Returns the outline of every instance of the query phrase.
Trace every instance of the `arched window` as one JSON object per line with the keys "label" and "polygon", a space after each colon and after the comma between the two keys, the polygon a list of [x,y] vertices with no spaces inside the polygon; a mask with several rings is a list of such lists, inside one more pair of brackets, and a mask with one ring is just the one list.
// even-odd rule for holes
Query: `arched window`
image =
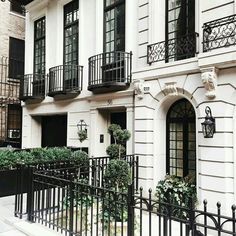
{"label": "arched window", "polygon": [[174,103],[170,108],[167,115],[167,153],[167,160],[166,171],[168,175],[174,175],[180,177],[184,177],[190,175],[196,178],[196,127],[195,112],[193,107],[189,101],[185,99],[181,99]]}

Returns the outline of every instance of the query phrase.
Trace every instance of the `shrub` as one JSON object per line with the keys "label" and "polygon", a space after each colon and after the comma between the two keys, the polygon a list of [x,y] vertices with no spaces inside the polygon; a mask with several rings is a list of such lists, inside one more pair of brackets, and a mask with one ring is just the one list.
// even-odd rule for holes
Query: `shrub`
{"label": "shrub", "polygon": [[88,167],[89,165],[89,158],[87,153],[79,150],[72,153],[72,160],[75,161],[78,166],[83,167]]}
{"label": "shrub", "polygon": [[70,159],[72,154],[71,150],[64,147],[60,148],[59,147],[55,147],[53,148],[47,148],[46,151],[46,158],[48,161],[53,160],[51,161],[56,160],[68,160]]}
{"label": "shrub", "polygon": [[131,179],[128,163],[122,160],[118,160],[117,159],[109,161],[104,176],[104,180],[105,184],[104,184],[107,189],[115,191],[117,193],[113,194],[112,192],[106,192],[104,198],[104,202],[102,210],[105,226],[110,221],[126,221],[127,219],[127,211],[128,211],[126,199],[124,199],[123,195],[118,193],[121,192],[127,192],[127,189]]}
{"label": "shrub", "polygon": [[129,131],[125,129],[121,129],[121,128],[119,125],[115,124],[111,124],[108,128],[108,133],[114,138],[115,142],[115,144],[111,144],[110,147],[109,145],[106,151],[108,155],[109,155],[111,159],[120,159],[125,153],[125,147],[124,147],[126,143],[129,139],[131,135]]}
{"label": "shrub", "polygon": [[4,170],[11,169],[14,167],[14,163],[16,163],[17,162],[16,157],[12,151],[6,150],[2,150],[4,151],[0,151],[0,170]]}
{"label": "shrub", "polygon": [[26,164],[33,163],[41,161],[37,159],[36,161],[35,159],[31,152],[24,151],[20,151],[18,152],[14,152],[13,155],[15,158],[15,164],[14,162],[13,167],[16,167],[17,164]]}
{"label": "shrub", "polygon": [[117,144],[112,144],[108,146],[106,150],[107,155],[109,155],[110,159],[118,159],[120,154],[121,157],[125,155],[126,151],[125,147]]}
{"label": "shrub", "polygon": [[130,182],[130,177],[129,164],[122,160],[111,160],[108,164],[104,175],[105,185],[107,188],[111,188],[116,190],[117,191],[123,190],[127,189],[128,185]]}
{"label": "shrub", "polygon": [[193,180],[188,178],[182,178],[174,176],[168,176],[163,180],[159,181],[159,182],[156,188],[156,194],[159,200],[159,201],[164,202],[170,203],[173,205],[185,207],[189,208],[193,202],[193,208],[197,201],[196,188],[196,187]]}

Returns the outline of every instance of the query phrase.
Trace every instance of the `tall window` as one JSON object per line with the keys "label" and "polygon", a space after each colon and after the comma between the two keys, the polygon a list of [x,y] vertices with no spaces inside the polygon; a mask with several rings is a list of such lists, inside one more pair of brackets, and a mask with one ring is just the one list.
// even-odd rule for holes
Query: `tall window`
{"label": "tall window", "polygon": [[9,78],[13,78],[14,79],[18,78],[24,74],[24,52],[25,44],[24,40],[22,40],[10,37],[9,40]]}
{"label": "tall window", "polygon": [[166,41],[168,42],[169,50],[169,54],[172,54],[175,50],[176,58],[177,60],[186,58],[194,56],[193,53],[189,53],[189,50],[196,51],[191,48],[194,44],[194,42],[192,46],[192,41],[196,38],[194,37],[195,29],[195,0],[166,0]]}
{"label": "tall window", "polygon": [[78,65],[78,35],[79,15],[79,5],[78,0],[71,2],[64,7],[64,64],[73,64]]}
{"label": "tall window", "polygon": [[104,23],[104,38],[105,36],[104,45],[104,51],[106,52],[121,51],[125,51],[125,0],[103,0],[105,1],[105,5],[104,12],[105,10],[104,18],[105,16]]}
{"label": "tall window", "polygon": [[167,161],[166,170],[167,174],[172,175],[180,177],[184,177],[190,175],[196,177],[196,129],[195,112],[193,106],[185,99],[181,99],[173,104],[170,108],[167,115]]}
{"label": "tall window", "polygon": [[35,21],[34,26],[34,73],[36,74],[40,74],[44,75],[45,73],[45,37],[46,33],[45,26],[46,21],[44,16],[43,18],[39,19],[40,20]]}
{"label": "tall window", "polygon": [[64,6],[64,65],[68,65],[64,67],[64,87],[65,89],[74,87],[78,87],[78,75],[77,70],[73,69],[73,65],[78,65],[78,43],[79,37],[78,33],[79,21],[79,5],[78,0],[75,0]]}

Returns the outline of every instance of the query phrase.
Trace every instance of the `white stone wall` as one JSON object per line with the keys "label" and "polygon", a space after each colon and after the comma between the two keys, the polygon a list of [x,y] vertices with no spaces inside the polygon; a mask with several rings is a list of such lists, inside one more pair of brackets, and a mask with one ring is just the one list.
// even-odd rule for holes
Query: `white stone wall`
{"label": "white stone wall", "polygon": [[[235,186],[236,168],[235,162],[236,152],[236,140],[235,136],[236,126],[236,114],[235,110],[236,102],[236,65],[235,61],[236,55],[236,46],[218,49],[211,52],[203,53],[202,46],[202,25],[206,22],[217,18],[235,14],[235,5],[233,1],[206,1],[196,0],[196,32],[200,33],[198,43],[199,53],[196,57],[180,61],[165,63],[165,61],[153,63],[150,67],[147,63],[147,45],[165,40],[165,0],[150,0],[128,1],[126,11],[126,51],[132,50],[134,54],[133,67],[133,80],[144,79],[144,94],[142,99],[137,97],[133,98],[133,87],[122,92],[94,95],[87,90],[88,74],[88,58],[102,52],[103,42],[103,0],[80,0],[79,48],[80,64],[84,66],[84,76],[83,91],[77,98],[73,99],[56,101],[52,98],[47,97],[42,103],[24,104],[23,129],[23,147],[40,146],[40,116],[53,114],[68,113],[68,134],[67,145],[80,146],[77,136],[76,123],[83,118],[89,126],[89,138],[83,145],[89,146],[90,154],[96,156],[105,154],[105,149],[109,142],[109,138],[106,129],[109,124],[109,110],[126,109],[128,128],[133,134],[128,146],[128,153],[134,153],[140,156],[140,182],[146,189],[150,187],[154,188],[159,180],[164,178],[166,166],[166,114],[172,103],[181,98],[189,99],[194,108],[196,113],[197,135],[197,184],[199,201],[208,198],[210,204],[214,204],[219,201],[228,208],[236,199],[236,190]],[[45,15],[47,28],[46,46],[47,70],[52,67],[63,63],[63,24],[62,19],[63,5],[69,1],[62,0],[52,2],[36,0],[33,4],[29,4],[26,25],[26,73],[33,73],[33,21]],[[216,119],[216,132],[213,139],[204,139],[201,129],[201,122],[205,119],[205,106],[210,106],[213,114]],[[206,96],[206,90],[202,82],[202,73],[207,70],[211,72],[212,66],[217,72],[217,78],[216,97],[211,99]],[[175,83],[178,95],[170,96],[164,91],[166,83]],[[99,143],[99,134],[104,134],[104,144]]]}

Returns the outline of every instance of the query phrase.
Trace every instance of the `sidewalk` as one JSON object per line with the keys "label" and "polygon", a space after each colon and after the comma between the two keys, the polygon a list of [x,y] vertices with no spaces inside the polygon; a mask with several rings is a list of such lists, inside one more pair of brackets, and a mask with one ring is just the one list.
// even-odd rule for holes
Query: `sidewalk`
{"label": "sidewalk", "polygon": [[0,198],[0,236],[53,236],[59,236],[63,234],[58,233],[38,224],[36,224],[30,223],[25,220],[20,220],[19,218],[15,217],[14,216],[14,205],[15,197],[12,196],[8,197]]}

